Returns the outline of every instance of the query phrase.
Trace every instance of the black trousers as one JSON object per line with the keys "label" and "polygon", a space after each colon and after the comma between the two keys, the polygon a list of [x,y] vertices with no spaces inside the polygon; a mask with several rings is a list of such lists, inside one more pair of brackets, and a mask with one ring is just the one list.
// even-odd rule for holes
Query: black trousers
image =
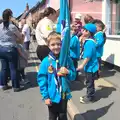
{"label": "black trousers", "polygon": [[99,70],[101,70],[101,67],[102,61],[100,57],[96,58],[98,59],[99,66]]}
{"label": "black trousers", "polygon": [[68,120],[67,117],[67,100],[61,100],[60,103],[56,104],[58,103],[52,103],[52,105],[50,106],[48,106],[49,116],[49,120]]}
{"label": "black trousers", "polygon": [[21,81],[23,79],[25,79],[25,73],[24,68],[19,70],[18,69],[20,80]]}
{"label": "black trousers", "polygon": [[78,59],[74,58],[72,58],[74,66],[76,69],[78,66]]}
{"label": "black trousers", "polygon": [[90,100],[94,97],[95,93],[95,84],[94,86],[95,77],[97,73],[98,72],[94,73],[89,72],[85,73],[86,80],[87,92],[87,96]]}
{"label": "black trousers", "polygon": [[[78,59],[76,58],[72,58],[75,69],[78,67]],[[76,79],[75,80],[79,79],[78,78],[78,72],[76,72]]]}
{"label": "black trousers", "polygon": [[45,57],[49,54],[50,50],[48,47],[49,46],[43,45],[38,45],[37,50],[36,50],[38,58],[42,61]]}

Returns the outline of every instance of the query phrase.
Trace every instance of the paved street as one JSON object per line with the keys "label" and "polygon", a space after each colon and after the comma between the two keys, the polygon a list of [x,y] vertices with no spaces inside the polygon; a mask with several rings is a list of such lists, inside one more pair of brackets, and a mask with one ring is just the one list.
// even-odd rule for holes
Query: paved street
{"label": "paved street", "polygon": [[71,85],[73,98],[72,99],[73,102],[77,108],[79,112],[79,114],[76,114],[75,117],[82,115],[84,119],[85,120],[120,120],[119,110],[120,102],[120,84],[119,80],[120,76],[120,73],[113,69],[114,68],[109,68],[105,67],[102,73],[102,78],[98,80],[96,80],[96,85],[95,83],[96,89],[96,99],[94,103],[86,104],[82,104],[79,102],[79,98],[80,96],[84,96],[86,93],[86,86],[84,84],[84,76],[82,73],[79,77],[79,80],[76,81]]}
{"label": "paved street", "polygon": [[[85,95],[86,89],[84,84],[84,74],[80,74],[79,80],[72,82],[71,86],[72,90],[72,94],[73,96],[72,101],[77,110],[79,111],[74,117],[74,120],[78,120],[75,118],[82,115],[83,119],[81,120],[120,120],[119,110],[120,102],[119,104],[120,98],[120,84],[119,80],[120,76],[120,73],[113,69],[107,68],[105,67],[102,73],[102,77],[101,79],[96,81],[96,101],[95,103],[87,104],[81,104],[79,101],[79,97]],[[25,85],[25,90],[22,91],[18,93],[14,93],[12,89],[8,90],[4,92],[0,90],[0,120],[47,120],[48,118],[48,114],[47,107],[46,107],[41,99],[41,95],[39,93],[39,88],[37,85],[36,78],[39,62],[38,57],[37,59],[35,51],[36,49],[36,43],[31,43],[30,50],[30,57],[29,61],[28,66],[26,69],[26,72],[27,76],[31,83],[27,85]],[[71,105],[69,106],[73,112],[74,110]]]}
{"label": "paved street", "polygon": [[[27,76],[31,83],[32,84],[25,85],[25,90],[22,91],[17,93],[14,93],[12,89],[5,91],[6,92],[0,91],[0,120],[47,120],[48,117],[47,108],[44,104],[42,100],[41,99],[41,95],[39,93],[39,87],[37,87],[36,78],[36,66],[34,62],[34,60],[37,60],[35,56],[35,54],[33,50],[32,52],[32,47],[31,45],[30,54],[30,58],[28,66],[26,70]],[[36,64],[40,63],[36,61]]]}
{"label": "paved street", "polygon": [[[27,85],[25,85],[25,89],[23,91],[16,93],[14,93],[12,89],[8,90],[4,92],[1,89],[0,92],[0,120],[48,120],[48,111],[46,106],[42,100],[41,96],[39,92],[39,88],[36,81],[36,77],[38,69],[39,61],[37,57],[36,56],[36,51],[35,53],[37,43],[31,43],[30,50],[30,57],[29,61],[28,66],[25,71],[26,71],[27,77],[30,81],[31,83]],[[69,116],[68,115],[68,120],[70,120]],[[11,85],[11,82],[8,84]]]}

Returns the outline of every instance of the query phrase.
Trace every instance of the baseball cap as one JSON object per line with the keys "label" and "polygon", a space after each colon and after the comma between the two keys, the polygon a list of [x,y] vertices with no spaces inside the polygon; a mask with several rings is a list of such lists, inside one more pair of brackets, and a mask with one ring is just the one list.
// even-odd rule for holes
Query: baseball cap
{"label": "baseball cap", "polygon": [[95,24],[89,23],[87,25],[86,23],[84,27],[83,25],[83,28],[94,34],[95,34],[97,29]]}

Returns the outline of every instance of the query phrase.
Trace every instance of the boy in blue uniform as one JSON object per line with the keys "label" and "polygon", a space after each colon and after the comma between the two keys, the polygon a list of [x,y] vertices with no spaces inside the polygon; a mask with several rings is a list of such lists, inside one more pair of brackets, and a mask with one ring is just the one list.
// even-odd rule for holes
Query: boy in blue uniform
{"label": "boy in blue uniform", "polygon": [[97,28],[97,31],[95,35],[94,34],[94,38],[96,42],[97,52],[97,57],[99,64],[98,78],[100,76],[101,66],[101,58],[103,55],[103,51],[106,38],[106,36],[104,32],[103,32],[105,28],[105,26],[101,20],[97,19],[92,22],[96,25]]}
{"label": "boy in blue uniform", "polygon": [[[55,32],[52,32],[48,37],[47,41],[48,47],[49,47],[51,52],[49,54],[46,58],[45,57],[41,63],[40,68],[38,74],[37,80],[39,85],[41,94],[45,103],[48,107],[49,113],[49,120],[57,120],[57,118],[60,120],[67,120],[67,102],[71,97],[69,86],[67,83],[68,83],[67,81],[65,85],[63,85],[61,80],[61,76],[66,77],[67,80],[70,81],[74,80],[76,76],[76,71],[73,64],[72,60],[69,57],[67,63],[67,67],[60,67],[59,64],[59,60],[58,62],[61,46],[61,39],[60,35]],[[63,92],[63,87],[67,87],[67,91],[65,92]]]}
{"label": "boy in blue uniform", "polygon": [[77,69],[78,71],[84,68],[86,80],[87,91],[87,95],[83,97],[80,97],[80,102],[83,103],[87,103],[92,102],[94,101],[95,89],[94,82],[96,74],[96,73],[98,70],[98,62],[96,54],[96,44],[93,38],[93,37],[96,32],[96,26],[94,24],[90,23],[89,23],[85,25],[84,28],[83,33],[82,33],[85,38],[86,38],[83,46],[83,57],[82,55],[83,60],[82,64],[80,66],[79,65]]}
{"label": "boy in blue uniform", "polygon": [[75,67],[76,69],[78,65],[78,61],[80,57],[80,47],[79,36],[77,36],[76,32],[76,28],[72,27],[72,34],[70,42],[70,56],[72,59]]}

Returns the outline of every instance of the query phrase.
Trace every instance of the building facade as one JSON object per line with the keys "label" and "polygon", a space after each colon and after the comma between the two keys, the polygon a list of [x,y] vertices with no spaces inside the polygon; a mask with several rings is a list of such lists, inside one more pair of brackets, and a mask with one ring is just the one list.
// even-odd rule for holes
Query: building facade
{"label": "building facade", "polygon": [[[107,38],[104,49],[104,54],[102,59],[107,62],[115,65],[120,67],[120,53],[119,55],[120,47],[120,0],[69,0],[71,14],[72,14],[74,20],[74,15],[77,13],[81,13],[83,17],[83,19],[85,14],[89,14],[93,16],[93,18],[101,19],[105,24],[107,28],[106,35],[107,33]],[[49,2],[49,6],[54,7],[52,8],[58,9],[60,4],[60,0],[50,0]]]}
{"label": "building facade", "polygon": [[[81,18],[85,18],[84,17],[85,14],[89,14],[93,16],[93,18],[101,19],[105,24],[107,28],[106,35],[107,33],[107,38],[106,43],[104,49],[104,54],[102,59],[105,61],[120,67],[120,56],[119,52],[120,40],[120,0],[67,0],[69,1],[69,5],[73,20],[76,13],[81,13],[83,17]],[[37,21],[39,14],[46,6],[50,6],[57,10],[60,8],[60,0],[40,0],[46,4],[44,4],[41,5],[41,2],[37,3],[33,8],[29,10],[29,14],[26,17],[27,21],[31,23],[34,21]],[[83,21],[83,19],[81,20]]]}

